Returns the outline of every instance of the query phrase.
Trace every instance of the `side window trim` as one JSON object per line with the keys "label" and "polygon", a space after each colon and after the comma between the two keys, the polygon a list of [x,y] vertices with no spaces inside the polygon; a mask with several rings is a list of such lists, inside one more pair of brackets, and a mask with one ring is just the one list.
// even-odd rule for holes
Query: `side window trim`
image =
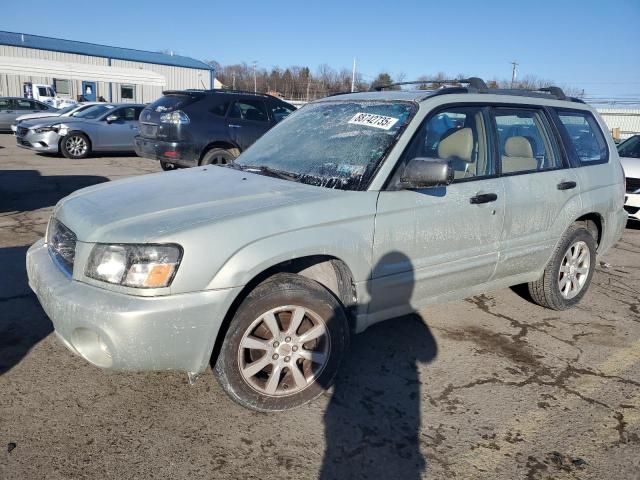
{"label": "side window trim", "polygon": [[[546,108],[539,106],[512,104],[494,104],[490,106],[491,128],[493,136],[493,142],[495,146],[494,155],[496,155],[497,169],[500,177],[506,177],[531,174],[565,169],[570,168],[571,165],[567,163],[564,150],[560,145],[564,142],[559,142],[555,130],[553,123],[549,117]],[[546,135],[554,154],[558,156],[561,164],[562,165],[540,170],[530,170],[502,173],[502,156],[500,150],[500,140],[497,127],[496,114],[497,110],[510,110],[525,110],[537,112],[542,120],[542,130],[541,134]]]}

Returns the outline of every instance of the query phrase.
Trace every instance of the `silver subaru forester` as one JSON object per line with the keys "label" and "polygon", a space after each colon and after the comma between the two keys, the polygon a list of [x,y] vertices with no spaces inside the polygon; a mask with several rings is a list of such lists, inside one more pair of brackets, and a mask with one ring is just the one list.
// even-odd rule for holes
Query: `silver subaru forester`
{"label": "silver subaru forester", "polygon": [[69,349],[98,367],[122,370],[181,370],[193,380],[211,364],[222,386],[235,402],[260,411],[285,410],[312,400],[331,384],[352,335],[374,324],[433,304],[518,284],[526,284],[534,302],[557,311],[575,306],[586,293],[599,255],[607,251],[620,237],[626,222],[623,175],[615,145],[594,109],[553,87],[539,92],[488,89],[482,80],[472,77],[460,85],[427,91],[387,90],[333,96],[308,104],[276,126],[229,166],[209,166],[132,178],[82,189],[58,202],[44,238],[31,247],[26,259],[30,284],[55,327],[56,334]]}

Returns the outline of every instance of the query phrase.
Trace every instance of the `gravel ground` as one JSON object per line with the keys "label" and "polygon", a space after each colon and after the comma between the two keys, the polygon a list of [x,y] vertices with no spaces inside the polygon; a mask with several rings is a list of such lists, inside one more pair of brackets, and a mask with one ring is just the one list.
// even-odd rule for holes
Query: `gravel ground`
{"label": "gravel ground", "polygon": [[74,356],[53,338],[51,324],[27,286],[23,259],[28,246],[43,235],[51,208],[58,199],[76,189],[99,182],[158,171],[158,163],[134,157],[114,156],[77,161],[38,155],[15,147],[12,135],[0,134],[0,329],[0,479],[244,478],[353,479],[473,478],[526,479],[639,479],[640,463],[640,230],[629,226],[619,244],[602,259],[589,292],[577,309],[559,313],[535,306],[508,289],[434,307],[372,327],[354,339],[352,349],[334,388],[315,402],[286,414],[260,414],[245,410],[228,400],[209,371],[190,387],[186,375],[167,373],[128,374],[103,371]]}

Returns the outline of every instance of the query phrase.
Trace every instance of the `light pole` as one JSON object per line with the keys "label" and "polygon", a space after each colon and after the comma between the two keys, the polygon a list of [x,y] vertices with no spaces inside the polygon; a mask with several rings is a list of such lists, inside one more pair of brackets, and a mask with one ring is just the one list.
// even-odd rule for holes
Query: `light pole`
{"label": "light pole", "polygon": [[254,85],[254,93],[258,92],[257,91],[257,84],[256,69],[257,61],[254,60],[253,63],[253,67]]}

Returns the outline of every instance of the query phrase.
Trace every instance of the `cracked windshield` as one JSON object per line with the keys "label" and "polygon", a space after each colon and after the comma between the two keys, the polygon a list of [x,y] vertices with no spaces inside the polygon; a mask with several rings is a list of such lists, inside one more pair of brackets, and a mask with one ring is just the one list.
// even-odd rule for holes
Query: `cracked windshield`
{"label": "cracked windshield", "polygon": [[243,170],[270,174],[313,185],[344,190],[364,190],[378,166],[404,129],[414,112],[414,107],[411,103],[353,102],[328,102],[306,106],[284,121],[261,139],[234,163]]}

